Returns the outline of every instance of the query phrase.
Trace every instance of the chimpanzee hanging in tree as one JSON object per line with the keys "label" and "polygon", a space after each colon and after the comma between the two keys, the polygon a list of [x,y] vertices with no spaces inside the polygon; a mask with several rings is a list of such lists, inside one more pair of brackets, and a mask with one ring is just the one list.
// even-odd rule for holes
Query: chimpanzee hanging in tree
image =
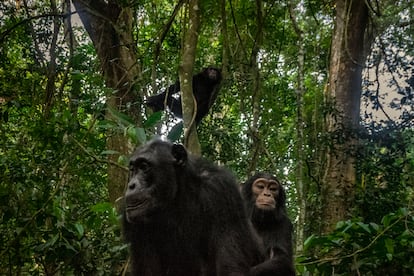
{"label": "chimpanzee hanging in tree", "polygon": [[[195,117],[195,121],[197,125],[201,122],[202,118],[206,116],[209,110],[213,104],[217,96],[222,76],[220,70],[214,67],[208,67],[203,69],[200,73],[194,75],[192,81],[193,93],[197,104],[196,108],[197,112]],[[182,112],[181,95],[177,96],[174,95],[181,91],[179,79],[174,84],[170,86],[166,91],[150,97],[146,100],[146,105],[151,108],[155,112],[165,110],[166,105],[176,118],[181,118],[183,116]]]}

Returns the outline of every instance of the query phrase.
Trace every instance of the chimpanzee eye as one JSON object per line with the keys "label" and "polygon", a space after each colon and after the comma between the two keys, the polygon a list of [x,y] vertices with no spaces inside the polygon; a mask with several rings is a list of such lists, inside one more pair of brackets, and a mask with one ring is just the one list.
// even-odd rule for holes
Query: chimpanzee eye
{"label": "chimpanzee eye", "polygon": [[261,182],[257,182],[255,186],[260,189],[264,189],[265,187],[265,185]]}
{"label": "chimpanzee eye", "polygon": [[278,190],[277,187],[271,187],[268,189],[272,192],[276,192]]}
{"label": "chimpanzee eye", "polygon": [[151,163],[146,159],[142,158],[139,159],[130,161],[130,172],[133,174],[144,172],[144,173],[150,170],[152,166],[151,167]]}
{"label": "chimpanzee eye", "polygon": [[144,160],[140,160],[136,165],[136,169],[143,172],[147,172],[151,167],[150,163]]}

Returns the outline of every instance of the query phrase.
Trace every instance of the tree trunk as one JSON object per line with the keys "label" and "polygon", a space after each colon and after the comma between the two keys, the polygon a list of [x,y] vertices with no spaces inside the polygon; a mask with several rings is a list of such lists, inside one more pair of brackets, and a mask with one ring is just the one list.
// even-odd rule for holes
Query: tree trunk
{"label": "tree trunk", "polygon": [[201,155],[201,147],[198,138],[195,120],[196,108],[197,108],[196,103],[192,89],[192,78],[198,38],[198,32],[200,24],[200,10],[198,0],[190,0],[188,5],[189,13],[189,26],[185,36],[183,50],[182,59],[179,70],[179,74],[182,97],[183,114],[184,136],[184,145],[190,152],[197,155]]}
{"label": "tree trunk", "polygon": [[296,146],[296,154],[297,158],[296,167],[296,183],[298,214],[298,221],[295,228],[296,238],[296,254],[300,255],[303,251],[304,239],[304,230],[307,206],[306,203],[306,189],[304,181],[304,162],[305,158],[304,147],[304,130],[303,107],[303,96],[305,92],[304,79],[304,68],[305,44],[303,38],[303,32],[297,21],[294,7],[297,5],[291,0],[289,3],[289,11],[291,20],[296,34],[298,38],[297,40],[298,54],[297,60],[298,66],[298,71],[296,93],[297,115],[296,137],[297,141]]}
{"label": "tree trunk", "polygon": [[354,198],[354,187],[356,178],[355,161],[355,148],[357,141],[354,130],[358,127],[359,121],[362,71],[365,58],[364,49],[364,36],[368,20],[368,10],[365,1],[335,0],[336,16],[334,33],[332,39],[328,88],[326,92],[326,99],[328,106],[334,109],[326,118],[326,133],[330,137],[327,150],[327,165],[325,171],[322,190],[322,231],[326,233],[330,232],[338,221],[346,219],[350,216],[350,212]]}
{"label": "tree trunk", "polygon": [[250,159],[247,175],[249,176],[253,174],[256,169],[258,161],[261,155],[263,150],[262,141],[259,131],[260,117],[262,110],[260,106],[262,85],[261,82],[260,71],[258,63],[258,55],[263,42],[263,20],[263,5],[261,0],[256,0],[256,13],[257,11],[256,19],[257,31],[254,44],[252,48],[252,52],[250,58],[250,67],[252,78],[252,119],[250,127],[250,134],[252,141],[252,148],[251,146],[249,161]]}
{"label": "tree trunk", "polygon": [[230,54],[229,42],[228,31],[227,23],[226,4],[226,0],[221,0],[220,5],[221,15],[220,13],[221,30],[223,47],[222,54],[222,76],[224,80],[226,79],[229,73],[228,71],[229,66]]}
{"label": "tree trunk", "polygon": [[[133,118],[138,125],[141,125],[140,109],[136,107],[141,105],[136,103],[140,103],[141,99],[134,88],[136,81],[140,75],[140,69],[137,63],[137,59],[132,32],[133,12],[131,8],[122,5],[117,1],[89,0],[72,0],[78,12],[83,24],[89,35],[93,43],[100,61],[106,85],[115,91],[107,97],[107,106],[114,109],[127,114]],[[107,144],[107,148],[118,153],[111,156],[108,168],[108,182],[109,198],[112,203],[123,194],[124,187],[127,182],[127,171],[122,169],[120,166],[112,165],[118,162],[119,155],[128,155],[131,150],[126,137],[121,133],[108,133]],[[109,113],[107,113],[108,119],[113,119]]]}

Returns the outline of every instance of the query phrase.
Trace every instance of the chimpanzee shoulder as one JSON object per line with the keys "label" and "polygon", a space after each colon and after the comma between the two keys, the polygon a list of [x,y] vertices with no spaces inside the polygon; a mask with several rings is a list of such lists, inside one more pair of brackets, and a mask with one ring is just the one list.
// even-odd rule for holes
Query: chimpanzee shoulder
{"label": "chimpanzee shoulder", "polygon": [[250,268],[264,260],[262,249],[248,221],[235,178],[231,172],[204,159],[189,154],[182,145],[173,144],[167,141],[155,140],[137,149],[131,158],[130,167],[130,177],[125,194],[125,209],[123,213],[123,226],[125,230],[126,239],[130,244],[132,265],[135,275],[233,275],[247,275]]}

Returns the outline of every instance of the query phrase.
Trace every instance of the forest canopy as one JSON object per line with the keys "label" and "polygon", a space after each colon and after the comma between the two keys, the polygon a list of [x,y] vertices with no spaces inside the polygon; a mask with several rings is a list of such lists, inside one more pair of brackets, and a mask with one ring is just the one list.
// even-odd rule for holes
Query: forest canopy
{"label": "forest canopy", "polygon": [[[9,0],[0,2],[0,233],[0,275],[118,275],[127,269],[128,248],[121,236],[118,208],[128,177],[128,160],[134,148],[157,136],[185,144],[189,150],[231,170],[241,183],[258,171],[266,171],[276,175],[286,189],[288,214],[294,225],[294,255],[297,275],[414,275],[414,119],[414,2],[410,0],[393,1],[307,0],[254,1],[240,0],[167,1],[93,0]],[[217,95],[206,116],[193,125],[192,76],[211,66],[220,69],[222,77]],[[169,110],[154,112],[145,105],[149,97],[165,90],[177,81],[181,86],[183,118],[176,118]]]}

